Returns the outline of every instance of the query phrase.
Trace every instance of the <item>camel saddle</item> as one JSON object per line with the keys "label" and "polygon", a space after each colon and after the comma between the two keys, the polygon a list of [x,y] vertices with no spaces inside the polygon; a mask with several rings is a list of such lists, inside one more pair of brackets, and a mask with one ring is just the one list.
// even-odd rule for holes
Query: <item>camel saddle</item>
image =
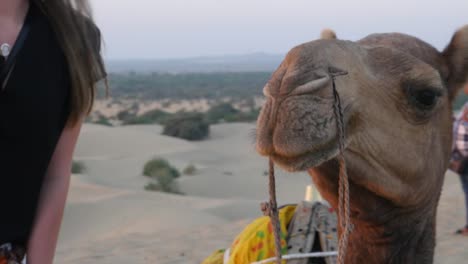
{"label": "camel saddle", "polygon": [[[338,247],[337,226],[337,216],[334,210],[330,207],[328,203],[324,201],[302,201],[297,206],[293,217],[288,227],[288,236],[287,240],[288,248],[288,254],[295,254],[315,252],[324,252],[337,251]],[[336,264],[336,257],[325,257],[323,258],[308,258],[293,260],[288,260],[288,264]]]}

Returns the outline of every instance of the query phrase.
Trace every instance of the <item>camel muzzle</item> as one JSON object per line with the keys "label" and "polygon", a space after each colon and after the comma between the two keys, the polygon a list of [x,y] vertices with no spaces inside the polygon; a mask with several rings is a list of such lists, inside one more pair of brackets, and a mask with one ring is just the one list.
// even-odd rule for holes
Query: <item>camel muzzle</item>
{"label": "camel muzzle", "polygon": [[276,94],[268,84],[264,90],[268,99],[261,112],[257,125],[257,135],[256,148],[258,153],[264,156],[271,156],[279,165],[288,170],[305,170],[324,161],[337,154],[338,145],[337,140],[338,133],[335,107],[337,91],[334,87],[334,78],[347,74],[347,72],[334,68],[329,68],[326,76],[316,79],[298,87],[285,95]]}

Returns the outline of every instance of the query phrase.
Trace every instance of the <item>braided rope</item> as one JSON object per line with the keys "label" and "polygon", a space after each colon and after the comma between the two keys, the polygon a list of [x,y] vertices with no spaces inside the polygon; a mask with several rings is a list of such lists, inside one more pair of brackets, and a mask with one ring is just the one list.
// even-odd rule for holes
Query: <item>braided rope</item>
{"label": "braided rope", "polygon": [[276,188],[274,168],[274,164],[272,159],[270,157],[269,162],[269,194],[270,198],[267,210],[268,214],[270,217],[274,233],[275,240],[276,258],[276,263],[281,264],[282,255],[281,250],[281,240],[280,235],[281,229],[278,211],[277,205],[276,192]]}
{"label": "braided rope", "polygon": [[346,168],[346,163],[344,158],[345,130],[343,112],[339,95],[336,89],[335,76],[332,75],[332,80],[334,100],[334,112],[337,126],[338,134],[339,149],[340,153],[338,157],[339,167],[339,208],[338,210],[339,222],[342,229],[342,233],[339,240],[338,251],[339,251],[338,258],[338,264],[344,264],[348,243],[349,235],[351,231],[350,220],[349,190],[349,181]]}

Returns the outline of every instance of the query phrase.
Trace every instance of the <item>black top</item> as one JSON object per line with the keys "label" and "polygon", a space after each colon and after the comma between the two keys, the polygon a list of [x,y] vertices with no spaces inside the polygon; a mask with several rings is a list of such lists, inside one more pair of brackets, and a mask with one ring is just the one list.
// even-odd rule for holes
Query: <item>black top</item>
{"label": "black top", "polygon": [[[36,213],[42,183],[51,158],[69,115],[69,100],[71,84],[68,67],[65,56],[46,16],[31,2],[30,9],[27,16],[29,31],[25,36],[23,43],[16,43],[13,52],[17,49],[15,57],[9,57],[6,66],[10,59],[14,61],[4,90],[0,92],[0,233],[0,244],[8,242],[17,243],[25,246],[30,235]],[[20,34],[24,34],[25,27]]]}

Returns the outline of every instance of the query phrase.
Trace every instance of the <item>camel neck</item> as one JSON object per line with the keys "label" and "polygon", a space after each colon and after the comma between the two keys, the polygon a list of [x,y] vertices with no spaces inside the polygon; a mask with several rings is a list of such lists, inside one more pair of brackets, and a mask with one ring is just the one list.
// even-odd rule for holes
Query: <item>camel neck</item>
{"label": "camel neck", "polygon": [[421,264],[432,264],[435,244],[435,214],[432,213],[423,215],[419,214],[405,216],[404,220],[398,219],[378,225],[353,219],[354,229],[350,236],[346,259],[345,263],[354,264],[362,263],[375,264],[400,264],[404,263]]}
{"label": "camel neck", "polygon": [[[362,263],[371,264],[432,264],[435,244],[435,221],[437,200],[440,194],[435,192],[424,201],[421,201],[418,205],[408,206],[397,205],[393,202],[380,196],[354,181],[355,177],[355,171],[349,171],[350,179],[350,191],[351,223],[354,227],[350,235],[349,240],[346,260],[346,264],[358,264]],[[316,186],[322,195],[334,208],[338,208],[338,175],[336,163],[331,162],[309,172]]]}

